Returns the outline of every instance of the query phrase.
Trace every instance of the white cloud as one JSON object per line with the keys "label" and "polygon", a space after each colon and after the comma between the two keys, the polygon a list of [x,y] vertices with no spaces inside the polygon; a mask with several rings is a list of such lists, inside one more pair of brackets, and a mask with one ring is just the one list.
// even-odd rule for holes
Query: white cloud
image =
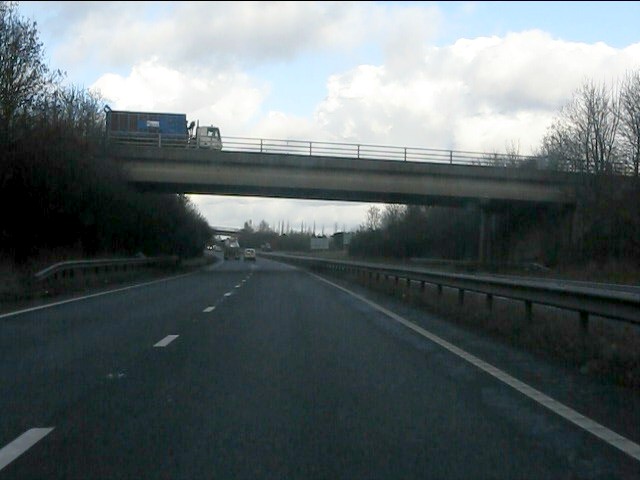
{"label": "white cloud", "polygon": [[537,148],[547,126],[558,110],[586,77],[609,82],[618,78],[626,71],[640,67],[640,43],[621,50],[600,43],[591,45],[562,41],[538,30],[510,34],[503,38],[497,37],[460,40],[449,46],[428,49],[423,58],[416,62],[410,74],[400,78],[386,66],[358,66],[349,71],[334,75],[328,81],[328,97],[317,107],[316,116],[322,128],[345,140],[384,144],[398,144],[470,150],[504,151],[505,142],[519,142],[526,154]]}
{"label": "white cloud", "polygon": [[401,43],[424,40],[433,36],[438,18],[437,7],[410,7],[401,9],[374,2],[90,2],[48,2],[41,7],[48,9],[51,22],[57,21],[57,32],[66,41],[57,49],[56,59],[68,66],[91,62],[111,68],[139,63],[151,57],[159,57],[163,62],[179,67],[207,64],[212,68],[233,64],[249,65],[289,60],[305,52],[331,51],[345,53],[358,47],[369,41],[386,40],[397,48]]}
{"label": "white cloud", "polygon": [[287,114],[285,112],[271,111],[255,126],[252,134],[260,138],[273,139],[314,140],[332,140],[326,137],[324,132],[318,128],[311,118],[299,117]]}

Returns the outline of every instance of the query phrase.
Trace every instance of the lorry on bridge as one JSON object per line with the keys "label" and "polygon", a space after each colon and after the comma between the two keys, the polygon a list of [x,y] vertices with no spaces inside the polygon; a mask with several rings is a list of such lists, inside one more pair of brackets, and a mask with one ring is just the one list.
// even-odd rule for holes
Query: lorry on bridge
{"label": "lorry on bridge", "polygon": [[106,133],[107,141],[111,143],[122,143],[147,146],[198,148],[218,150],[222,150],[222,142],[219,128],[214,126],[200,126],[198,122],[187,123],[186,114],[172,113],[121,111],[112,110],[107,104],[104,109],[106,120]]}

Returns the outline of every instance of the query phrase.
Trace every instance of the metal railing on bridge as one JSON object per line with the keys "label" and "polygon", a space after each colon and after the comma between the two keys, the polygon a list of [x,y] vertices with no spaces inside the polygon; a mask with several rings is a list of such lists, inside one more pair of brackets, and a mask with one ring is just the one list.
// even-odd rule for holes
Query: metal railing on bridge
{"label": "metal railing on bridge", "polygon": [[[359,160],[378,160],[489,167],[520,168],[534,170],[554,170],[578,173],[582,171],[574,163],[566,159],[551,159],[544,156],[522,155],[510,153],[495,153],[472,151],[437,149],[418,147],[404,147],[369,144],[312,141],[304,140],[274,139],[228,136],[222,138],[223,147],[222,151],[322,157],[328,157]],[[112,135],[106,143],[120,144],[149,147],[196,149],[196,145],[182,138],[157,134],[147,134],[131,137]],[[634,175],[632,164],[628,161],[617,161],[610,165],[610,174],[625,175]]]}
{"label": "metal railing on bridge", "polygon": [[245,137],[224,137],[224,150],[231,151],[318,156],[358,159],[403,161],[466,165],[499,166],[520,166],[527,165],[536,166],[541,158],[532,156],[453,150],[434,149],[417,147],[403,147],[368,144],[359,144],[294,140],[260,139]]}
{"label": "metal railing on bridge", "polygon": [[[355,159],[400,161],[466,165],[493,166],[521,166],[525,165],[536,166],[540,159],[532,156],[436,149],[413,147],[403,147],[368,144],[359,144],[297,140],[267,139],[228,136],[223,138],[223,150],[230,152],[243,152],[327,157]],[[148,147],[175,148],[197,148],[183,139],[159,134],[138,134],[134,136],[121,136],[113,135],[108,139],[108,143]]]}

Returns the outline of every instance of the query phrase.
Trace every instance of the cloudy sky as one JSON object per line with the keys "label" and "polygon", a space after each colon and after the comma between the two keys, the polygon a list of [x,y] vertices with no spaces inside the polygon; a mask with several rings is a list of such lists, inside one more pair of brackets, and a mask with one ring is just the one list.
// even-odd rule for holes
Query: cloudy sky
{"label": "cloudy sky", "polygon": [[[67,71],[67,82],[99,91],[113,109],[187,113],[187,119],[219,126],[223,136],[347,142],[495,152],[517,145],[521,154],[533,153],[557,111],[586,78],[612,83],[627,71],[640,68],[640,2],[47,2],[19,2],[20,14],[35,21],[51,67]],[[202,213],[213,226],[242,226],[247,219],[256,224],[265,219],[273,227],[282,221],[298,228],[302,222],[330,234],[336,229],[354,229],[365,220],[367,204],[207,196],[192,196]]]}

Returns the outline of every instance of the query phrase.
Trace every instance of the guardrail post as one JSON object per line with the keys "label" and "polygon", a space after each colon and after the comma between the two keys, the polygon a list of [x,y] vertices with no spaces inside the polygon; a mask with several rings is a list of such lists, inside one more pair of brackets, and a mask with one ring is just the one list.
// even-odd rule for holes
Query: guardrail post
{"label": "guardrail post", "polygon": [[440,298],[442,297],[443,289],[442,285],[438,284],[437,287],[437,291],[439,299]]}
{"label": "guardrail post", "polygon": [[359,160],[360,156],[360,145],[357,145],[357,157]]}
{"label": "guardrail post", "polygon": [[407,159],[407,148],[404,148],[404,160],[406,163]]}
{"label": "guardrail post", "polygon": [[161,135],[159,132],[158,139],[158,147],[161,147],[162,146]]}
{"label": "guardrail post", "polygon": [[421,292],[424,292],[425,290],[425,281],[421,281],[420,288]]}
{"label": "guardrail post", "polygon": [[530,323],[531,323],[532,319],[532,302],[530,301],[525,301],[525,317],[527,322]]}
{"label": "guardrail post", "polygon": [[493,295],[489,294],[487,294],[486,297],[486,306],[489,311],[492,311],[493,301]]}
{"label": "guardrail post", "polygon": [[260,153],[264,152],[263,151],[263,139],[260,139]]}
{"label": "guardrail post", "polygon": [[464,289],[459,289],[458,292],[458,302],[459,306],[462,306],[464,301]]}
{"label": "guardrail post", "polygon": [[448,152],[450,153],[450,164],[454,163],[453,162],[453,153],[452,151]]}
{"label": "guardrail post", "polygon": [[580,311],[580,326],[583,333],[587,333],[588,331],[588,319],[589,315],[588,312],[584,311]]}
{"label": "guardrail post", "polygon": [[312,153],[312,142],[309,142],[309,154],[311,157]]}

